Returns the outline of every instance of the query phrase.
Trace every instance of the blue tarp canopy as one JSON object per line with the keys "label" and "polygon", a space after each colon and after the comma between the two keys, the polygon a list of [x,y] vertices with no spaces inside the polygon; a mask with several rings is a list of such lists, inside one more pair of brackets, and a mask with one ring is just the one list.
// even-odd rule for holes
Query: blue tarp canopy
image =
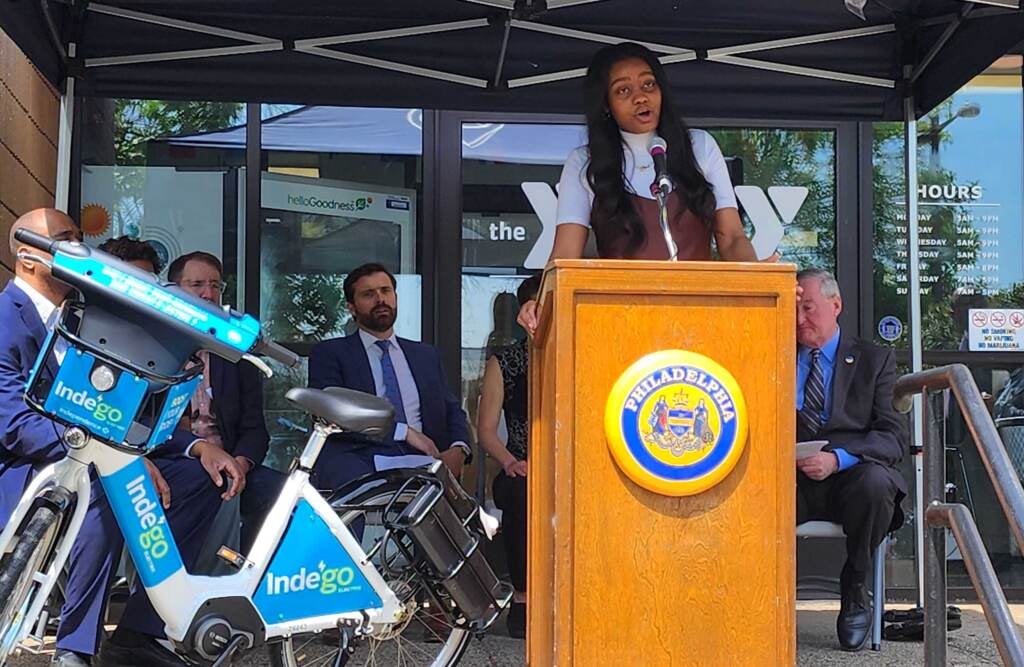
{"label": "blue tarp canopy", "polygon": [[[262,124],[261,144],[263,150],[273,151],[356,153],[396,155],[420,155],[422,151],[422,112],[417,109],[312,106],[306,107],[267,119]],[[532,125],[493,123],[467,124],[463,128],[463,157],[468,159],[525,164],[562,164],[570,151],[586,142],[585,130],[581,126],[553,124],[547,125]],[[198,148],[245,149],[246,129],[242,126],[208,133],[160,139],[160,143]]]}

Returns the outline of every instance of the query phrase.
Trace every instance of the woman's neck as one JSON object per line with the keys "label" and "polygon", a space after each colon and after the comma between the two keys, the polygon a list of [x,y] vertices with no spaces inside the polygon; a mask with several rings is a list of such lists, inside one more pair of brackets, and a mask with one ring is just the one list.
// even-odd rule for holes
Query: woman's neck
{"label": "woman's neck", "polygon": [[619,129],[624,142],[635,155],[642,155],[647,153],[650,139],[654,136],[655,132],[651,131],[644,133],[632,133]]}

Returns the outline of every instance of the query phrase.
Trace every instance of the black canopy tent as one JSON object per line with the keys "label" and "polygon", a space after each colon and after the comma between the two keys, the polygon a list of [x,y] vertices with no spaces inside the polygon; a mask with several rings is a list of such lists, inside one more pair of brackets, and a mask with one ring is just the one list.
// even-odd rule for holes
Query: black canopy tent
{"label": "black canopy tent", "polygon": [[1023,38],[1024,20],[1015,0],[868,0],[861,20],[840,0],[471,0],[304,1],[288,3],[277,0],[117,0],[110,3],[50,0],[0,0],[0,24],[55,86],[75,76],[78,95],[403,107],[540,112],[578,112],[580,77],[597,45],[626,40],[641,41],[661,55],[688,116],[804,119],[903,120],[903,99],[911,93],[917,116],[936,105]]}
{"label": "black canopy tent", "polygon": [[[661,56],[682,111],[691,117],[808,120],[905,121],[906,159],[912,369],[921,370],[916,124],[919,118],[1024,39],[1024,15],[1019,0],[601,0],[307,0],[111,0],[106,4],[79,0],[0,0],[0,26],[63,94],[56,202],[66,209],[70,164],[70,129],[75,95],[125,97],[554,113],[580,111],[580,80],[593,51],[603,44],[629,40],[642,42]],[[915,404],[915,442],[922,442],[921,402]],[[922,554],[922,531],[918,524],[918,555]],[[921,486],[921,462],[917,459],[918,490]]]}

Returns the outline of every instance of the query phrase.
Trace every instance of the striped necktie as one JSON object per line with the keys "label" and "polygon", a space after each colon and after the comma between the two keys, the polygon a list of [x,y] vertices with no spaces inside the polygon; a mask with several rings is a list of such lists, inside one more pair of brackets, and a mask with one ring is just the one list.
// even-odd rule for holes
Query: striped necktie
{"label": "striped necktie", "polygon": [[799,414],[804,425],[812,435],[817,434],[822,425],[822,417],[825,405],[824,395],[824,378],[821,366],[821,349],[813,349],[811,353],[811,367],[804,386],[804,395],[803,406]]}

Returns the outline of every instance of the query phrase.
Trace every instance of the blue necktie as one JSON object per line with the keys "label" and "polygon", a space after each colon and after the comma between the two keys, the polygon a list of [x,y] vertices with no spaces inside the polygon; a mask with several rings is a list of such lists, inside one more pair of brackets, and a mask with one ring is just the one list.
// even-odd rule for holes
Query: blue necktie
{"label": "blue necktie", "polygon": [[803,406],[800,412],[800,418],[812,436],[817,434],[821,427],[825,404],[824,397],[824,378],[820,363],[821,349],[815,349],[810,351],[811,361],[811,367],[804,388],[804,397]]}
{"label": "blue necktie", "polygon": [[396,421],[400,423],[407,423],[403,400],[398,379],[389,351],[391,344],[390,340],[378,340],[375,344],[381,351],[381,365],[384,390],[384,397],[388,399],[394,407]]}

